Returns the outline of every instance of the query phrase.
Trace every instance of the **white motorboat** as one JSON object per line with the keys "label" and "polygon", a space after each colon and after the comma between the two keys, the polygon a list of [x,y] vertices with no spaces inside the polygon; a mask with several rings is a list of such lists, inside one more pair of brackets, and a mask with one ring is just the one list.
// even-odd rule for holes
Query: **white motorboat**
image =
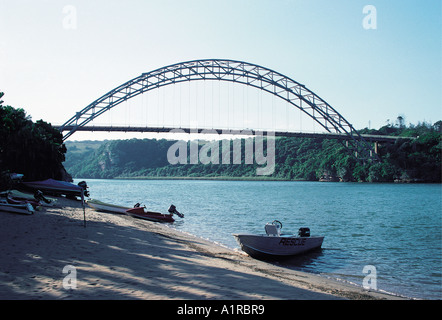
{"label": "white motorboat", "polygon": [[253,257],[258,258],[287,257],[304,253],[315,249],[319,249],[322,245],[324,237],[322,236],[310,236],[310,228],[300,228],[297,235],[291,235],[281,234],[282,223],[276,220],[271,223],[266,223],[265,228],[266,234],[252,235],[254,234],[233,234],[243,251]]}

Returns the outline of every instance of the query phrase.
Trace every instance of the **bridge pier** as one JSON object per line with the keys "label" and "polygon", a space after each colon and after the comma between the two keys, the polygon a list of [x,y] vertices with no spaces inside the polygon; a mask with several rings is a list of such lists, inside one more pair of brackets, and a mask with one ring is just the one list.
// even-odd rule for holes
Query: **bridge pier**
{"label": "bridge pier", "polygon": [[[369,150],[370,158],[373,158],[374,155],[375,154],[378,155],[378,147],[379,141],[374,141],[372,140],[374,144],[374,149]],[[346,140],[345,143],[345,145],[348,149],[349,147],[349,140]],[[357,159],[358,157],[358,152],[359,151],[355,150],[354,155]],[[374,151],[374,154],[373,153]]]}

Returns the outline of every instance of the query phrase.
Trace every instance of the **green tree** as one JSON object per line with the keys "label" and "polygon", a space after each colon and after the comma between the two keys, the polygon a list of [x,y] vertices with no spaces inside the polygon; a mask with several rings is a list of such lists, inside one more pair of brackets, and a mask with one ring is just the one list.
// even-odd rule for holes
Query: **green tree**
{"label": "green tree", "polygon": [[[61,180],[69,180],[70,177],[65,170],[62,163],[65,159],[66,148],[63,142],[61,133],[49,124],[40,119],[35,124],[22,108],[17,109],[10,106],[4,106],[2,101],[0,101],[0,166],[2,172],[12,172],[24,174],[24,180],[38,180],[50,178]],[[0,92],[0,100],[5,94]]]}

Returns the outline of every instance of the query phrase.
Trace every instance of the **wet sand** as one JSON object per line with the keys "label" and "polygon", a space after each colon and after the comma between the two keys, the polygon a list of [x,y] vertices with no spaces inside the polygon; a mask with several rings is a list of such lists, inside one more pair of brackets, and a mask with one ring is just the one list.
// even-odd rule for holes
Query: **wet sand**
{"label": "wet sand", "polygon": [[[311,274],[291,270],[253,259],[246,255],[172,229],[160,224],[121,215],[96,212],[86,206],[86,227],[83,226],[83,211],[80,202],[59,197],[57,207],[47,208],[31,216],[0,212],[0,299],[126,299],[163,300],[182,299],[191,300],[222,299],[233,300],[266,299],[337,300],[400,299],[394,296],[365,290],[361,288]],[[74,275],[72,266],[76,272],[76,281],[68,281]]]}

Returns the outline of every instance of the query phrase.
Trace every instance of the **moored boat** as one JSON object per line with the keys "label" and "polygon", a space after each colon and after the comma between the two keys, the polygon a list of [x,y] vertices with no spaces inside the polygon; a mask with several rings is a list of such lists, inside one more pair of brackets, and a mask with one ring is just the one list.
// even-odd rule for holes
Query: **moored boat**
{"label": "moored boat", "polygon": [[257,258],[274,258],[287,257],[302,254],[322,247],[324,236],[310,236],[310,228],[299,228],[298,235],[290,234],[281,234],[282,224],[276,220],[271,223],[266,224],[265,228],[266,234],[260,234],[256,235],[252,234],[234,234],[234,235],[242,250],[251,256]]}
{"label": "moored boat", "polygon": [[126,213],[131,216],[137,218],[143,219],[156,222],[174,222],[173,214],[172,213],[168,214],[163,214],[158,212],[154,212],[145,210],[145,207],[136,207],[127,210]]}
{"label": "moored boat", "polygon": [[159,212],[148,211],[145,206],[141,207],[141,206],[138,202],[133,208],[112,204],[103,202],[99,200],[93,199],[86,200],[86,203],[95,210],[101,212],[113,213],[122,214],[126,214],[133,217],[152,221],[159,222],[174,222],[173,214],[176,214],[183,219],[184,215],[177,211],[175,206],[171,205],[168,210],[169,214],[163,214]]}
{"label": "moored boat", "polygon": [[164,214],[157,212],[148,211],[145,206],[142,207],[138,204],[136,204],[135,207],[130,209],[126,211],[127,214],[136,218],[138,218],[156,222],[174,222],[175,220],[173,217],[174,214],[178,215],[180,218],[184,218],[184,214],[181,213],[177,211],[176,207],[172,204],[169,208],[168,210],[169,214]]}

